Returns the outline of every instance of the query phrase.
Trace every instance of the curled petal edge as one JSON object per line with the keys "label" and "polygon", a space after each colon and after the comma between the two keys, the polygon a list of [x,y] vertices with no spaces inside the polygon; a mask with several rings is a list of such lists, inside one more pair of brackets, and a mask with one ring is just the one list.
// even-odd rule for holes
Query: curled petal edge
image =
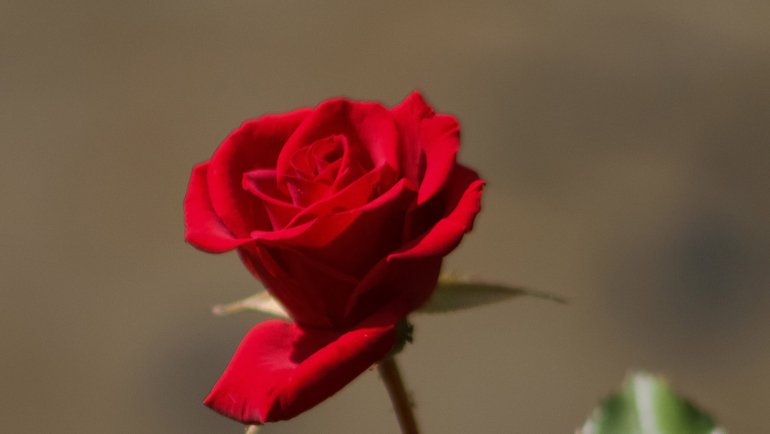
{"label": "curled petal edge", "polygon": [[411,244],[387,257],[387,261],[434,256],[444,256],[456,248],[466,233],[472,230],[476,216],[481,211],[481,198],[486,182],[480,178],[476,172],[462,165],[457,165],[448,183],[445,193],[449,202],[457,203],[452,210],[442,218],[424,235]]}
{"label": "curled petal edge", "polygon": [[[354,291],[346,306],[346,315],[350,317],[364,305],[370,302],[365,299],[372,286],[381,280],[385,274],[401,274],[412,275],[407,270],[411,267],[436,267],[436,279],[440,267],[441,259],[459,245],[465,233],[472,230],[476,216],[481,208],[481,199],[485,183],[476,172],[461,165],[457,165],[451,176],[445,192],[447,202],[455,206],[426,233],[419,238],[398,251],[392,253],[375,266]],[[400,314],[405,315],[418,308],[428,300],[435,287],[435,280],[433,285],[417,285],[406,295],[410,300],[402,300]],[[393,272],[397,267],[402,272]]]}
{"label": "curled petal edge", "polygon": [[[459,147],[460,126],[456,118],[450,115],[437,114],[418,91],[414,91],[399,104],[391,110],[397,122],[402,138],[402,165],[405,177],[420,184],[418,195],[418,205],[422,205],[439,193],[452,172]],[[419,169],[424,163],[424,171],[421,175]]]}
{"label": "curled petal edge", "polygon": [[249,241],[249,238],[238,238],[233,235],[213,209],[208,186],[207,178],[209,162],[205,162],[195,166],[192,172],[184,202],[185,240],[192,245],[197,248],[210,253],[222,253],[233,249]]}

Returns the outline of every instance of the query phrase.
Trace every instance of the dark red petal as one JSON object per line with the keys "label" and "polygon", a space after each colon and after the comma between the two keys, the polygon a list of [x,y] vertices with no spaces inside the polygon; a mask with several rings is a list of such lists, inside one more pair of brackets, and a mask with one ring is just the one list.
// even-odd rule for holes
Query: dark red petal
{"label": "dark red petal", "polygon": [[[369,251],[374,250],[371,245],[362,244],[360,235],[363,234],[370,238],[377,236],[384,237],[384,232],[388,227],[401,229],[406,211],[414,198],[414,191],[408,180],[402,179],[380,196],[360,207],[330,214],[324,214],[302,223],[296,222],[281,231],[252,231],[250,235],[251,239],[267,244],[293,246],[314,249],[326,249],[342,235],[346,235],[345,245],[355,244],[360,248]],[[318,255],[318,257],[329,258],[336,255],[326,252]],[[349,254],[337,259],[343,261],[355,254]],[[399,242],[398,237],[388,236],[394,242]],[[397,225],[393,222],[402,222]]]}
{"label": "dark red petal", "polygon": [[[321,325],[335,327],[352,324],[343,320],[344,307],[349,296],[358,283],[358,279],[345,273],[341,270],[332,267],[299,249],[286,246],[266,246],[265,250],[282,265],[281,270],[283,277],[280,281],[273,281],[271,287],[285,287],[289,284],[293,285],[294,289],[291,294],[293,303],[299,302],[304,305],[300,310],[304,312],[314,310],[314,315],[310,318],[313,322],[306,320],[304,316],[293,316],[294,320],[303,325]],[[319,313],[325,321],[319,324],[315,318]],[[284,291],[273,291],[277,298]],[[301,300],[296,300],[296,294],[301,294]]]}
{"label": "dark red petal", "polygon": [[300,221],[308,216],[316,216],[349,210],[361,207],[370,202],[392,186],[395,179],[395,175],[390,167],[385,165],[374,169],[363,175],[341,190],[329,196],[314,203],[297,214],[294,218],[295,221]]}
{"label": "dark red petal", "polygon": [[352,324],[340,321],[346,300],[358,283],[358,279],[330,266],[303,252],[299,249],[280,244],[274,245],[252,243],[242,247],[239,252],[244,263],[281,303],[287,310],[295,321],[305,326],[324,327],[336,327]]}
{"label": "dark red petal", "polygon": [[259,424],[289,419],[313,407],[337,392],[372,365],[382,359],[393,347],[395,340],[394,326],[374,318],[350,331],[337,331],[326,329],[304,329],[295,324],[274,320],[258,324],[244,338],[226,369],[204,402],[207,406],[224,415],[247,424]]}
{"label": "dark red petal", "polygon": [[432,109],[426,102],[418,91],[414,91],[409,95],[399,104],[391,110],[394,116],[399,131],[401,148],[400,152],[401,162],[401,171],[403,176],[418,185],[424,169],[422,166],[424,161],[422,148],[419,142],[419,130],[421,121],[433,117],[434,113]]}
{"label": "dark red petal", "polygon": [[210,163],[206,162],[194,167],[192,172],[184,202],[185,238],[187,242],[200,249],[212,253],[221,253],[232,249],[251,240],[247,238],[237,238],[231,233],[214,211],[211,204],[207,182],[207,174]]}
{"label": "dark red petal", "polygon": [[281,192],[277,190],[276,179],[276,172],[272,169],[257,169],[244,174],[242,182],[242,187],[261,200],[270,219],[273,230],[281,230],[301,211],[293,204],[283,200]]}
{"label": "dark red petal", "polygon": [[281,148],[298,126],[310,113],[310,109],[301,109],[289,113],[276,115],[267,115],[255,120],[247,121],[227,137],[212,157],[208,181],[213,207],[227,227],[237,236],[245,236],[254,230],[269,230],[272,226],[270,220],[260,200],[242,188],[242,180],[244,173],[261,168],[274,168]]}
{"label": "dark red petal", "polygon": [[460,242],[464,234],[472,229],[474,220],[481,207],[481,197],[485,182],[472,170],[460,165],[456,165],[443,193],[448,211],[446,215],[442,218],[423,236],[399,251],[390,255],[388,260],[393,260],[431,256],[444,256],[453,250]]}
{"label": "dark red petal", "polygon": [[286,176],[283,178],[286,182],[286,187],[292,199],[292,201],[298,208],[306,207],[323,197],[331,191],[331,186],[327,184],[299,178],[292,176]]}
{"label": "dark red petal", "polygon": [[357,218],[357,214],[347,213],[320,216],[307,222],[297,224],[279,231],[253,231],[250,235],[254,239],[267,244],[277,244],[293,246],[300,246],[317,247],[326,245],[344,231],[348,225]]}
{"label": "dark red petal", "polygon": [[[399,299],[400,314],[405,315],[426,301],[434,289],[442,258],[459,244],[464,234],[472,229],[474,219],[480,210],[480,201],[484,183],[475,172],[457,164],[442,194],[447,209],[444,216],[433,225],[424,235],[389,255],[368,273],[354,291],[349,299],[346,309],[346,318],[356,318],[388,300]],[[397,282],[387,284],[381,282]]]}
{"label": "dark red petal", "polygon": [[[325,294],[314,287],[301,286],[297,276],[292,275],[274,259],[274,255],[268,251],[269,246],[250,243],[242,246],[238,249],[240,257],[246,267],[268,288],[273,296],[280,301],[295,321],[303,325],[327,328],[333,325],[325,310],[318,307],[324,305]],[[318,280],[326,282],[326,277]]]}
{"label": "dark red petal", "polygon": [[455,164],[456,155],[459,149],[459,124],[453,116],[445,115],[437,115],[432,118],[423,122],[420,134],[420,138],[425,156],[426,163],[425,170],[418,194],[418,204],[423,204],[442,190]]}
{"label": "dark red petal", "polygon": [[386,164],[398,170],[398,133],[391,113],[380,104],[353,101],[338,98],[322,102],[293,134],[281,151],[277,164],[279,185],[285,184],[285,177],[293,175],[291,160],[296,152],[320,139],[335,135],[344,135],[350,144],[350,158],[360,164],[366,162],[365,169],[369,170],[376,166]]}
{"label": "dark red petal", "polygon": [[255,243],[244,246],[241,257],[249,269],[262,280],[271,291],[287,308],[298,322],[318,326],[334,326],[351,323],[344,313],[345,302],[354,290],[358,279],[400,245],[405,215],[417,194],[402,179],[393,188],[365,206],[349,211],[319,216],[308,222],[279,231],[252,232]]}
{"label": "dark red petal", "polygon": [[403,179],[389,190],[374,200],[361,207],[351,210],[317,217],[313,226],[297,236],[280,240],[282,245],[291,245],[341,271],[357,278],[363,277],[377,262],[400,246],[406,212],[414,201],[416,194],[408,185],[408,181]]}
{"label": "dark red petal", "polygon": [[459,125],[456,119],[452,116],[440,114],[435,116],[433,109],[429,106],[418,92],[413,92],[400,104],[392,109],[401,135],[402,154],[402,161],[401,166],[405,177],[413,181],[418,180],[420,184],[418,195],[418,205],[426,202],[442,190],[447,179],[455,164],[456,155],[459,148]]}
{"label": "dark red petal", "polygon": [[384,305],[389,305],[389,320],[397,322],[421,305],[428,299],[436,286],[441,267],[442,257],[431,256],[422,258],[410,258],[399,260],[382,259],[360,282],[351,294],[345,307],[345,320],[354,323]]}

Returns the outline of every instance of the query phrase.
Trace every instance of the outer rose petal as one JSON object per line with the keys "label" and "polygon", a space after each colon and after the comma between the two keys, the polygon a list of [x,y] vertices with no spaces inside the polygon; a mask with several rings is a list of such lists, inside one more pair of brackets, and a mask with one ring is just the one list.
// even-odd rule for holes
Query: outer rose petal
{"label": "outer rose petal", "polygon": [[[346,309],[346,317],[355,318],[393,299],[400,298],[398,306],[399,310],[392,314],[404,316],[426,302],[434,290],[442,258],[459,244],[464,234],[472,229],[474,220],[480,209],[480,202],[484,183],[475,172],[457,164],[442,194],[447,208],[446,214],[424,235],[388,256],[382,261],[365,277],[349,299]],[[405,281],[401,284],[392,284],[400,281]]]}
{"label": "outer rose petal", "polygon": [[185,240],[199,249],[212,253],[223,253],[251,240],[247,238],[236,238],[226,227],[213,210],[209,196],[207,177],[209,163],[205,162],[194,167],[192,172],[184,202],[185,232]]}
{"label": "outer rose petal", "polygon": [[418,204],[423,204],[441,191],[455,164],[456,154],[459,148],[459,124],[453,116],[440,114],[436,115],[433,110],[423,98],[419,92],[415,91],[397,106],[392,109],[395,118],[401,135],[402,148],[401,152],[402,158],[401,167],[406,178],[420,184],[418,195]]}
{"label": "outer rose petal", "polygon": [[244,173],[261,168],[274,168],[281,148],[298,126],[310,113],[310,109],[300,109],[285,114],[269,115],[245,122],[228,136],[212,156],[208,178],[210,195],[213,207],[228,229],[237,236],[245,237],[253,230],[267,230],[272,228],[271,222],[260,200],[243,189],[242,182]]}
{"label": "outer rose petal", "polygon": [[390,305],[387,313],[389,321],[398,322],[415,309],[425,303],[435,289],[438,279],[442,262],[442,257],[427,257],[423,258],[411,258],[395,261],[381,260],[359,284],[355,289],[346,306],[346,317],[353,323],[384,305]]}
{"label": "outer rose petal", "polygon": [[422,144],[425,153],[426,167],[418,196],[418,204],[423,204],[441,191],[454,167],[456,155],[459,149],[459,124],[453,116],[441,114],[423,122],[419,140]]}
{"label": "outer rose petal", "polygon": [[401,153],[400,151],[402,175],[416,184],[419,184],[423,161],[422,148],[418,140],[418,130],[420,121],[431,117],[435,114],[433,110],[422,97],[418,91],[414,91],[409,95],[399,104],[391,109],[398,127],[401,141]]}
{"label": "outer rose petal", "polygon": [[464,234],[471,230],[476,216],[481,208],[481,197],[485,182],[473,170],[458,164],[453,170],[444,192],[447,205],[449,212],[442,218],[422,237],[399,251],[392,254],[388,257],[389,261],[430,256],[444,256],[453,250],[460,242]]}
{"label": "outer rose petal", "polygon": [[238,249],[241,259],[248,269],[270,290],[271,294],[279,300],[295,321],[308,327],[327,328],[332,326],[330,319],[326,316],[326,312],[318,307],[324,305],[323,295],[314,290],[299,287],[295,277],[291,275],[273,259],[272,255],[263,248],[255,243],[251,243],[242,246]]}
{"label": "outer rose petal", "polygon": [[289,419],[315,406],[341,389],[373,364],[380,360],[392,349],[395,342],[395,326],[374,318],[349,331],[339,331],[327,329],[303,329],[295,324],[274,320],[258,324],[244,338],[228,366],[204,402],[208,406],[226,416],[247,424],[260,424]]}

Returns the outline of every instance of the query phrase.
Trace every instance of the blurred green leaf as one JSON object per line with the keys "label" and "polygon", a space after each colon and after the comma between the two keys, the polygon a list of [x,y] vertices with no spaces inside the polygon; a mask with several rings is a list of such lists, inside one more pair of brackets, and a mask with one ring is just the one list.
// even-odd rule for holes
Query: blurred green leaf
{"label": "blurred green leaf", "polygon": [[576,432],[580,434],[726,434],[723,429],[716,427],[714,420],[709,416],[678,396],[661,378],[644,372],[637,372],[628,377],[621,391],[604,400],[581,429]]}
{"label": "blurred green leaf", "polygon": [[266,291],[262,291],[242,300],[230,303],[214,306],[212,310],[215,315],[222,316],[244,311],[256,311],[283,318],[289,318],[288,314],[280,304]]}
{"label": "blurred green leaf", "polygon": [[553,294],[534,290],[476,281],[469,281],[450,276],[442,276],[436,289],[430,300],[418,310],[418,312],[429,313],[440,313],[461,310],[504,301],[516,297],[533,297],[562,303],[566,303],[565,299]]}

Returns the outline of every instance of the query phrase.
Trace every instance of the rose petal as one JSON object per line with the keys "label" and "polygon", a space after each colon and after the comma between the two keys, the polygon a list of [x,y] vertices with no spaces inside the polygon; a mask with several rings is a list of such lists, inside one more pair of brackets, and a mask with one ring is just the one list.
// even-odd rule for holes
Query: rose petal
{"label": "rose petal", "polygon": [[337,331],[325,329],[304,329],[297,325],[277,320],[267,321],[257,325],[244,338],[226,369],[204,402],[209,407],[226,416],[247,424],[259,424],[289,419],[313,407],[337,392],[372,365],[384,357],[393,347],[395,340],[394,324],[382,323],[375,318],[350,331]]}
{"label": "rose petal", "polygon": [[333,162],[328,163],[324,166],[320,172],[317,177],[317,181],[324,184],[329,185],[333,185],[342,166],[342,160],[338,160]]}
{"label": "rose petal", "polygon": [[386,257],[376,264],[353,291],[349,297],[345,308],[344,321],[355,323],[366,317],[384,305],[390,305],[388,320],[396,322],[400,320],[427,301],[436,286],[440,272],[442,261],[442,257],[428,257],[389,261]]}
{"label": "rose petal", "polygon": [[414,91],[409,95],[399,104],[391,109],[396,121],[400,136],[401,149],[400,153],[401,161],[400,166],[402,171],[402,175],[413,182],[418,185],[424,171],[424,160],[422,148],[419,142],[419,134],[420,122],[424,119],[428,119],[434,115],[434,111],[426,102],[418,91]]}
{"label": "rose petal", "polygon": [[[274,245],[290,245],[327,264],[331,267],[352,276],[361,277],[380,260],[401,245],[401,235],[403,231],[404,217],[410,206],[414,201],[416,194],[410,187],[407,180],[402,179],[389,190],[364,206],[347,211],[331,214],[327,214],[317,217],[306,230],[291,237],[283,237]],[[257,238],[261,234],[252,234]]]}
{"label": "rose petal", "polygon": [[208,181],[213,207],[224,223],[236,236],[247,236],[252,230],[266,230],[272,227],[269,217],[260,200],[242,188],[242,178],[244,173],[261,168],[274,168],[281,148],[297,127],[310,113],[310,109],[302,109],[278,115],[267,115],[255,120],[247,121],[227,137],[212,157]]}
{"label": "rose petal", "polygon": [[425,203],[439,192],[443,187],[455,163],[456,155],[459,148],[459,124],[453,116],[445,115],[435,115],[433,110],[422,97],[419,92],[415,91],[411,94],[400,104],[392,109],[401,136],[402,150],[401,154],[402,158],[401,166],[404,172],[404,176],[415,182],[419,181],[420,187],[418,194],[418,205]]}
{"label": "rose petal", "polygon": [[287,176],[294,176],[291,161],[294,154],[301,148],[312,145],[317,140],[336,135],[342,135],[347,138],[351,154],[349,159],[361,163],[366,163],[365,169],[370,170],[374,167],[386,164],[398,170],[398,133],[392,115],[381,104],[351,101],[343,98],[337,98],[321,103],[306,119],[286,143],[278,157],[277,166],[279,185],[285,185]]}
{"label": "rose petal", "polygon": [[459,149],[459,124],[453,116],[440,114],[422,123],[422,128],[420,132],[420,138],[425,156],[426,164],[424,176],[420,184],[420,190],[418,194],[418,204],[425,203],[442,189],[455,164],[456,155]]}
{"label": "rose petal", "polygon": [[[261,280],[287,308],[298,322],[320,326],[350,324],[344,310],[345,302],[356,287],[355,282],[370,269],[400,245],[404,216],[417,195],[406,180],[401,180],[393,188],[365,206],[348,211],[320,216],[308,222],[279,231],[256,231],[251,234],[254,243],[244,246],[241,257],[249,269]],[[313,283],[314,273],[320,273],[325,270],[335,270],[325,274],[323,279],[319,278]],[[331,305],[331,298],[337,304]],[[314,261],[317,266],[310,266]]]}
{"label": "rose petal", "polygon": [[271,253],[267,251],[267,246],[250,243],[242,246],[238,249],[242,262],[269,290],[272,295],[281,302],[294,320],[306,326],[328,328],[333,326],[331,319],[326,316],[326,311],[318,307],[324,305],[324,294],[313,287],[302,287],[297,279],[276,262]]}
{"label": "rose petal", "polygon": [[311,180],[306,180],[292,176],[285,176],[286,186],[292,199],[292,202],[298,207],[303,208],[308,206],[326,195],[332,188],[327,184],[315,182]]}
{"label": "rose petal", "polygon": [[322,172],[326,166],[336,161],[341,161],[348,146],[346,136],[336,135],[338,136],[331,136],[317,142],[310,148],[310,155],[312,158],[312,162],[315,167],[315,172],[318,173]]}
{"label": "rose petal", "polygon": [[460,242],[464,234],[472,230],[474,220],[481,208],[481,197],[485,183],[476,172],[461,165],[457,165],[452,173],[444,192],[447,207],[450,211],[440,220],[422,237],[399,251],[390,255],[389,260],[431,256],[444,256],[453,250]]}
{"label": "rose petal", "polygon": [[299,212],[294,218],[290,226],[295,222],[311,216],[317,216],[355,209],[365,205],[380,195],[383,191],[387,191],[392,186],[395,179],[395,174],[389,166],[381,166],[367,173],[360,177],[340,191],[330,196],[315,203]]}
{"label": "rose petal", "polygon": [[323,327],[337,327],[351,324],[340,320],[343,316],[343,311],[347,298],[358,283],[358,279],[328,265],[298,249],[283,245],[272,245],[253,243],[241,249],[241,256],[244,263],[264,284],[270,291],[287,309],[294,320],[304,326]]}
{"label": "rose petal", "polygon": [[[342,164],[341,158],[348,148],[346,136],[335,135],[319,139],[309,146],[298,149],[290,158],[291,169],[284,179],[292,201],[298,207],[307,207],[327,196],[334,191],[331,187]],[[334,154],[330,151],[336,150],[339,155],[335,164],[331,166],[331,171],[324,173],[323,169],[328,167],[333,161],[322,160],[324,150],[328,153]],[[321,152],[320,156],[315,153]]]}
{"label": "rose petal", "polygon": [[[435,287],[442,258],[459,244],[464,234],[472,229],[474,220],[480,209],[480,201],[484,183],[475,172],[457,164],[442,194],[446,207],[445,215],[424,235],[389,255],[367,274],[349,298],[346,310],[346,317],[356,319],[389,300],[401,297],[402,302],[398,304],[402,309],[399,313],[404,315],[426,302]],[[395,284],[381,284],[384,281],[401,279],[407,277],[403,283]],[[405,292],[400,289],[404,287],[409,289]]]}
{"label": "rose petal", "polygon": [[251,240],[247,238],[237,238],[230,232],[213,210],[209,196],[209,189],[207,183],[207,175],[210,163],[206,162],[194,167],[192,172],[184,202],[185,240],[199,249],[212,253],[223,253]]}
{"label": "rose petal", "polygon": [[[274,287],[285,286],[287,277],[302,296],[304,304],[322,315],[325,320],[323,324],[333,327],[339,327],[350,324],[343,320],[344,309],[347,299],[359,282],[357,278],[332,267],[297,248],[268,246],[266,250],[282,265],[283,280],[271,282]],[[304,324],[312,324],[299,317],[293,317],[298,322]],[[316,321],[312,325],[319,325]]]}
{"label": "rose petal", "polygon": [[276,174],[275,170],[265,169],[258,169],[245,173],[243,176],[242,185],[245,190],[250,192],[261,200],[269,217],[273,230],[282,230],[301,210],[291,203],[280,199],[281,195],[277,188],[276,181]]}
{"label": "rose petal", "polygon": [[357,214],[345,213],[331,215],[323,215],[306,222],[285,228],[279,231],[254,231],[250,234],[252,238],[261,242],[269,244],[283,244],[291,246],[302,245],[313,247],[323,246],[327,244],[345,230],[348,225],[357,218]]}

